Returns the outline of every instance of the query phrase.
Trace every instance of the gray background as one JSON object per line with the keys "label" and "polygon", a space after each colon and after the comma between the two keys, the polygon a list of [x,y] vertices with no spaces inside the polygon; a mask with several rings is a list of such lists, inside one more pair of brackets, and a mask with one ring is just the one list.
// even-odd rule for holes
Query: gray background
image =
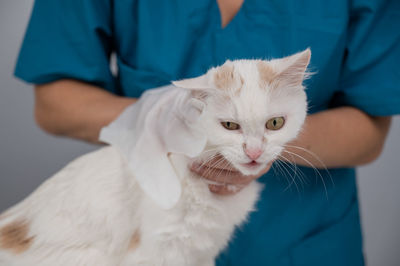
{"label": "gray background", "polygon": [[[68,139],[58,138],[45,134],[36,126],[33,116],[33,106],[34,100],[32,87],[15,79],[12,74],[16,58],[30,13],[33,0],[0,0],[0,7],[0,139],[0,212],[25,197],[42,182],[74,158],[95,148],[95,146]],[[380,158],[370,166],[360,167],[358,180],[366,258],[369,266],[391,266],[400,265],[400,232],[398,228],[400,224],[400,195],[398,191],[400,187],[399,169],[400,137],[400,118],[396,116],[389,135],[384,152]]]}

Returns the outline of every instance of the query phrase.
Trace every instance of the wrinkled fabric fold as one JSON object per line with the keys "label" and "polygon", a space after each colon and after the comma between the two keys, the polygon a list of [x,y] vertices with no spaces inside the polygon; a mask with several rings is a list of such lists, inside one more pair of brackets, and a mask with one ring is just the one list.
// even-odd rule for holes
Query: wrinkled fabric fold
{"label": "wrinkled fabric fold", "polygon": [[168,157],[168,153],[177,153],[192,157],[199,155],[205,147],[206,141],[205,133],[196,124],[201,117],[203,109],[202,103],[191,97],[190,91],[170,85],[146,91],[137,102],[127,107],[119,117],[101,130],[99,140],[117,148],[125,158],[133,175],[145,193],[161,207],[165,209],[171,209],[178,201],[181,194],[181,185],[175,169]]}

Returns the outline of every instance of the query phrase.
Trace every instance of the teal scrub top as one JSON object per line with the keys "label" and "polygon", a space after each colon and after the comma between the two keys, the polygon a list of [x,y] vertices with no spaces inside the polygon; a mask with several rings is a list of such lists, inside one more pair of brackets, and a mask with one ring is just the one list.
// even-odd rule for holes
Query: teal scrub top
{"label": "teal scrub top", "polygon": [[[200,75],[212,66],[221,65],[226,59],[255,58],[267,59],[286,56],[310,47],[312,51],[310,70],[316,73],[306,82],[310,109],[310,114],[337,106],[354,106],[371,115],[385,116],[400,113],[400,51],[399,47],[400,31],[400,1],[356,0],[305,0],[301,1],[285,0],[245,0],[239,12],[225,28],[221,28],[218,6],[215,0],[176,0],[172,1],[154,0],[70,0],[66,1],[36,0],[16,67],[15,75],[28,82],[39,84],[66,78],[76,79],[97,85],[109,91],[130,97],[139,97],[143,91],[168,83],[173,80]],[[266,185],[257,206],[257,212],[252,213],[247,223],[237,230],[228,247],[217,259],[217,265],[272,265],[276,266],[297,265],[354,266],[363,265],[362,244],[354,169],[349,168],[322,170],[317,173],[311,168],[299,167],[295,175],[289,167],[280,169],[276,166],[259,180]],[[113,74],[109,67],[111,53],[116,53],[118,72]]]}

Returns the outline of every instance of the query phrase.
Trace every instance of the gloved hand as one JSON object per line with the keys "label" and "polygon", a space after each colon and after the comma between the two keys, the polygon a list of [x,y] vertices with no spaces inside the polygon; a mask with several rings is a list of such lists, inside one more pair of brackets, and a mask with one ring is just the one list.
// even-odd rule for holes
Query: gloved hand
{"label": "gloved hand", "polygon": [[174,206],[181,196],[181,187],[176,173],[168,158],[168,153],[178,153],[193,157],[199,155],[205,147],[206,137],[198,128],[193,126],[201,116],[204,106],[202,102],[192,97],[189,90],[183,89],[171,85],[146,91],[137,102],[127,107],[117,119],[101,130],[99,140],[116,147],[126,159],[132,173],[145,193],[163,208],[168,209]]}

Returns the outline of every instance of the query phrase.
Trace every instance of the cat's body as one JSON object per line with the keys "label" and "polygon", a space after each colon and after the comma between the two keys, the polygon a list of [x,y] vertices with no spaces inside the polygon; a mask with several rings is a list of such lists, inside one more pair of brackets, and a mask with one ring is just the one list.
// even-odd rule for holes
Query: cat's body
{"label": "cat's body", "polygon": [[227,243],[235,225],[243,221],[256,200],[261,185],[254,182],[239,193],[230,197],[219,196],[210,192],[207,183],[189,171],[186,157],[179,155],[172,156],[173,165],[181,171],[183,192],[177,205],[172,210],[163,210],[144,194],[127,168],[126,163],[117,150],[112,147],[107,147],[83,156],[73,161],[57,174],[47,181],[36,191],[22,202],[3,214],[0,224],[0,228],[11,223],[20,223],[30,228],[22,239],[0,249],[0,265],[15,266],[41,265],[45,266],[94,265],[98,266],[127,265],[212,265],[214,258]]}
{"label": "cat's body", "polygon": [[[193,161],[205,162],[219,156],[226,159],[230,168],[235,169],[246,175],[256,175],[266,167],[268,163],[277,158],[287,142],[296,137],[305,119],[307,106],[306,97],[302,83],[310,57],[310,50],[292,56],[271,61],[247,60],[229,61],[222,66],[210,70],[203,76],[173,83],[178,87],[185,88],[185,93],[191,97],[190,101],[201,114],[200,119],[189,126],[204,129],[207,141],[201,154],[192,159],[182,154],[171,153],[168,157],[178,180],[168,179],[165,186],[159,188],[161,193],[171,188],[168,182],[175,182],[182,191],[172,208],[166,209],[156,203],[157,195],[148,194],[153,190],[145,187],[135,170],[140,164],[129,167],[131,160],[113,146],[104,148],[76,159],[42,185],[27,198],[0,216],[0,266],[130,266],[134,265],[175,266],[212,266],[216,256],[228,243],[236,226],[242,224],[253,209],[261,188],[260,184],[253,182],[234,195],[224,196],[211,193],[207,181],[191,172],[188,167]],[[149,167],[162,167],[151,163],[145,147],[155,147],[153,143],[142,142],[139,151],[147,155],[147,159],[136,157]],[[155,124],[168,123],[161,114],[162,120]],[[214,169],[217,176],[219,169]]]}

